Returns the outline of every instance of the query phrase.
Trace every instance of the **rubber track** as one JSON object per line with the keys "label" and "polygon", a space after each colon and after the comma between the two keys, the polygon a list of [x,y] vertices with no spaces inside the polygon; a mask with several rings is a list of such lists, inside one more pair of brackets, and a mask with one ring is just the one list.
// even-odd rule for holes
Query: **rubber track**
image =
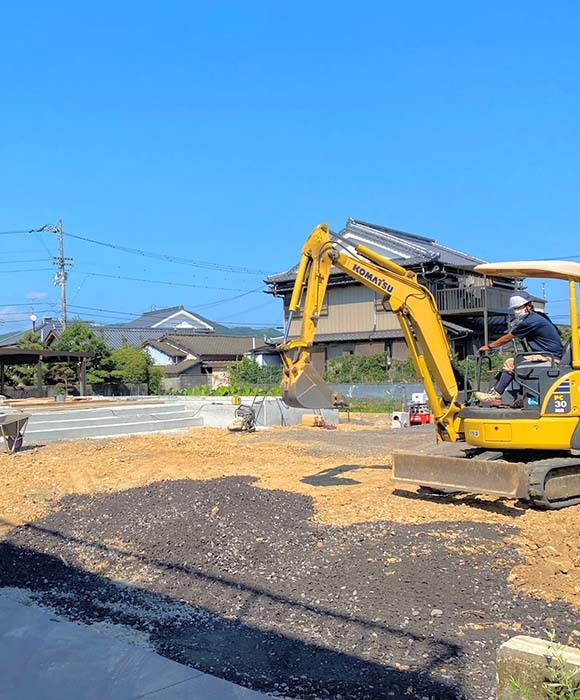
{"label": "rubber track", "polygon": [[552,472],[563,468],[567,468],[577,466],[580,471],[580,457],[564,457],[539,460],[529,463],[529,497],[534,506],[544,509],[554,510],[575,505],[580,504],[580,496],[574,496],[570,498],[556,501],[550,501],[545,494],[545,484],[547,476]]}

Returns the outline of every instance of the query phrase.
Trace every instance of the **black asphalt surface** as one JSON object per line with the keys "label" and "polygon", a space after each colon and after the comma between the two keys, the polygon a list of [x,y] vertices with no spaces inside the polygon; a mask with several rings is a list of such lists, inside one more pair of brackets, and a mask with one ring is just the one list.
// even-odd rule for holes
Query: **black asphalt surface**
{"label": "black asphalt surface", "polygon": [[563,603],[551,604],[514,593],[505,581],[518,555],[502,543],[508,529],[480,524],[463,523],[408,526],[384,522],[342,527],[313,524],[311,499],[293,493],[255,488],[250,477],[199,481],[161,482],[119,493],[65,498],[59,511],[38,522],[16,529],[0,546],[0,585],[26,587],[37,591],[39,600],[80,621],[109,620],[149,633],[153,647],[163,655],[252,688],[294,698],[314,699],[445,698],[488,699],[494,697],[494,657],[500,643],[517,632],[537,635],[555,625],[563,636],[574,627],[575,612]]}

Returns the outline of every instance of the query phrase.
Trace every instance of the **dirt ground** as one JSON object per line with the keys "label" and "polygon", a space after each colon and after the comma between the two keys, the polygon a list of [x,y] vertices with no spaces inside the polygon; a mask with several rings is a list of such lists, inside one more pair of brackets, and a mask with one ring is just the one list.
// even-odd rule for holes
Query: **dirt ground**
{"label": "dirt ground", "polygon": [[[434,440],[432,429],[428,426],[406,430],[387,430],[379,418],[355,417],[348,423],[342,423],[334,429],[297,427],[275,429],[249,434],[231,434],[224,430],[200,428],[183,435],[156,435],[100,440],[75,441],[27,447],[16,455],[0,454],[0,537],[6,536],[12,528],[43,517],[59,507],[60,501],[65,495],[111,493],[162,481],[184,479],[207,480],[230,476],[251,476],[257,478],[256,486],[266,489],[279,489],[313,498],[315,520],[321,524],[340,525],[384,521],[406,524],[437,523],[440,536],[446,538],[446,523],[469,522],[510,526],[505,539],[517,548],[523,559],[512,568],[508,581],[514,589],[548,601],[560,599],[580,608],[580,506],[553,512],[538,511],[509,501],[495,501],[482,497],[452,497],[428,499],[413,494],[395,495],[388,468],[393,447],[408,448]],[[451,550],[456,546],[451,535],[447,546]]]}
{"label": "dirt ground", "polygon": [[426,497],[415,492],[395,491],[389,474],[392,448],[419,449],[435,442],[433,426],[391,430],[380,419],[353,415],[351,422],[324,428],[284,428],[241,434],[203,427],[187,433],[30,445],[14,456],[0,454],[0,587],[24,589],[38,602],[71,619],[98,626],[190,666],[276,696],[306,700],[382,700],[404,696],[424,700],[490,700],[495,697],[495,657],[499,644],[515,634],[541,635],[555,629],[558,641],[579,642],[580,564],[576,544],[580,534],[579,507],[557,512],[535,511],[517,503],[470,496]]}

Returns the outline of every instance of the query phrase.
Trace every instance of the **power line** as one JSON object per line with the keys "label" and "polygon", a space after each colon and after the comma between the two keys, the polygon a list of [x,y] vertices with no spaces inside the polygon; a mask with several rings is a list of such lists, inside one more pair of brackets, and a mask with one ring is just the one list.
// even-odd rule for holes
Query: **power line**
{"label": "power line", "polygon": [[35,269],[13,270],[0,270],[0,274],[26,273],[29,272],[48,271],[52,271],[53,268],[33,268]]}
{"label": "power line", "polygon": [[94,307],[90,307],[72,304],[71,303],[71,308],[95,311],[105,312],[132,317],[141,316],[143,312],[137,313],[127,312],[115,310],[105,309]]}
{"label": "power line", "polygon": [[22,264],[27,263],[46,262],[53,259],[51,258],[39,258],[35,259],[22,259],[8,260],[2,259],[2,265],[10,263],[13,264],[19,263]]}
{"label": "power line", "polygon": [[239,274],[262,275],[269,275],[268,271],[237,266],[227,265],[207,261],[203,261],[153,252],[131,247],[114,244],[101,241],[76,234],[65,232],[65,235],[69,237],[123,252],[179,264]]}
{"label": "power line", "polygon": [[48,301],[43,299],[41,300],[35,300],[37,301],[32,300],[28,302],[24,303],[14,303],[8,302],[0,303],[0,307],[8,307],[6,306],[15,307],[23,306],[30,307],[44,306],[46,305],[50,306],[51,305],[55,305],[58,303],[55,301]]}
{"label": "power line", "polygon": [[204,285],[199,285],[187,283],[172,282],[161,280],[154,280],[141,278],[137,278],[118,275],[109,275],[102,273],[87,272],[83,270],[78,270],[90,276],[141,282],[153,284],[161,284],[171,286],[176,286],[194,288],[209,289],[225,291],[237,291],[247,293],[251,293],[255,290],[246,290],[235,288],[219,287],[215,287]]}
{"label": "power line", "polygon": [[196,305],[196,309],[205,309],[214,307],[223,303],[227,303],[241,298],[253,293],[261,292],[263,290],[260,288],[256,288],[258,289],[248,291],[233,297],[226,298],[213,302],[205,303],[207,304]]}
{"label": "power line", "polygon": [[535,259],[536,260],[540,261],[544,260],[549,261],[568,260],[573,259],[580,259],[580,255],[571,255],[567,256],[562,256],[545,258]]}

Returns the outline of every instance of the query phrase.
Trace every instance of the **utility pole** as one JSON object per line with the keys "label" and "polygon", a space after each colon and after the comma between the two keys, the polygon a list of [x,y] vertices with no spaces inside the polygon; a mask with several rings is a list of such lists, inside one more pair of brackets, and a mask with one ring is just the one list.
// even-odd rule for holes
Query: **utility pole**
{"label": "utility pole", "polygon": [[66,273],[67,260],[64,256],[64,249],[63,234],[62,221],[60,218],[57,224],[57,231],[59,238],[59,256],[54,258],[55,265],[57,265],[58,271],[58,278],[60,282],[61,292],[61,308],[63,331],[66,327],[67,321],[66,294],[66,285],[67,271]]}
{"label": "utility pole", "polygon": [[67,278],[67,273],[66,268],[72,266],[72,258],[68,258],[64,256],[64,239],[62,220],[60,218],[55,226],[46,225],[35,231],[40,232],[46,231],[58,234],[59,240],[59,255],[52,258],[57,269],[55,276],[55,285],[60,285],[61,291],[61,318],[63,330],[66,328],[67,322],[66,282]]}

